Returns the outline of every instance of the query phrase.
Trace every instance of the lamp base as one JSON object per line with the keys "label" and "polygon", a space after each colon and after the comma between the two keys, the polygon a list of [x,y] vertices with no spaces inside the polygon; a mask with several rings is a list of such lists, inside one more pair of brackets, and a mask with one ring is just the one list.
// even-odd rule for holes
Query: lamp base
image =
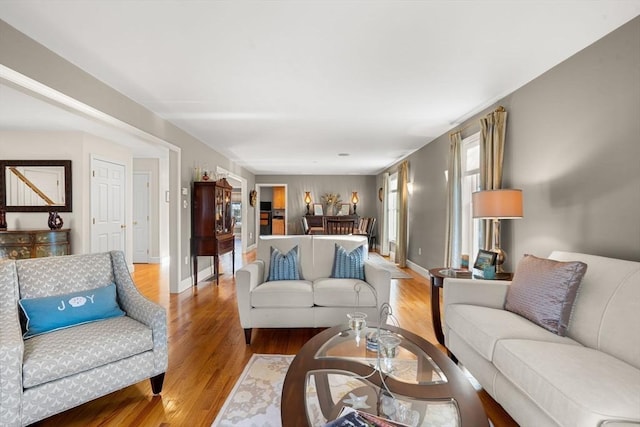
{"label": "lamp base", "polygon": [[498,254],[496,258],[496,272],[497,274],[505,272],[504,271],[503,264],[505,263],[507,256],[506,252],[503,249],[495,247],[491,249],[492,252],[496,252]]}

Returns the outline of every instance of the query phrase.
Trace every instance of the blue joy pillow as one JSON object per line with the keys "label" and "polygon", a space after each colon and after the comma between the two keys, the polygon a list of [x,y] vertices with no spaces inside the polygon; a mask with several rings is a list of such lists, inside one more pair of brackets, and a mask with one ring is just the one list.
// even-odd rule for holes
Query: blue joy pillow
{"label": "blue joy pillow", "polygon": [[29,338],[34,336],[77,325],[115,317],[124,316],[125,312],[121,310],[116,300],[116,287],[113,283],[104,287],[55,296],[26,299],[22,299],[18,302],[26,317],[26,331],[23,335],[24,338]]}
{"label": "blue joy pillow", "polygon": [[364,245],[362,245],[350,252],[340,245],[336,243],[335,246],[334,265],[333,263],[331,278],[350,278],[364,280],[364,264],[365,260]]}
{"label": "blue joy pillow", "polygon": [[298,264],[298,247],[297,245],[285,254],[276,248],[271,247],[270,261],[268,281],[285,280],[299,280],[300,276]]}

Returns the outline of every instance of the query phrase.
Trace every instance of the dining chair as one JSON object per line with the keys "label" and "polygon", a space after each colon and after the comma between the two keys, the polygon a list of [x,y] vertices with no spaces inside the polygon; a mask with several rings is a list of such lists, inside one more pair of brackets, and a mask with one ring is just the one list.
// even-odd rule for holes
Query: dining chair
{"label": "dining chair", "polygon": [[324,217],[323,222],[324,234],[331,235],[344,235],[353,234],[356,227],[357,219],[347,218],[328,218]]}

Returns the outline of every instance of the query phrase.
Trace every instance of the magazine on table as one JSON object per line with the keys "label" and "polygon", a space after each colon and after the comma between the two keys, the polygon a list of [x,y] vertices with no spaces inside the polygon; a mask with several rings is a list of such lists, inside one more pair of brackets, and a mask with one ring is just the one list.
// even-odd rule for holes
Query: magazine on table
{"label": "magazine on table", "polygon": [[405,424],[383,418],[361,411],[348,407],[343,407],[337,419],[329,422],[324,427],[411,427]]}

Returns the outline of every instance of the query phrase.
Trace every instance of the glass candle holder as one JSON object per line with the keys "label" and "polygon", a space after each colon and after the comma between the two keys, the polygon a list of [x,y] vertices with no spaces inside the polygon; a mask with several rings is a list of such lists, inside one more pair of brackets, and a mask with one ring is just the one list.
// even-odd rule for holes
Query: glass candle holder
{"label": "glass candle holder", "polygon": [[352,313],[348,313],[347,316],[349,320],[349,325],[350,329],[356,333],[356,342],[359,346],[361,332],[366,326],[366,317],[367,317],[366,313],[358,312],[354,312]]}

